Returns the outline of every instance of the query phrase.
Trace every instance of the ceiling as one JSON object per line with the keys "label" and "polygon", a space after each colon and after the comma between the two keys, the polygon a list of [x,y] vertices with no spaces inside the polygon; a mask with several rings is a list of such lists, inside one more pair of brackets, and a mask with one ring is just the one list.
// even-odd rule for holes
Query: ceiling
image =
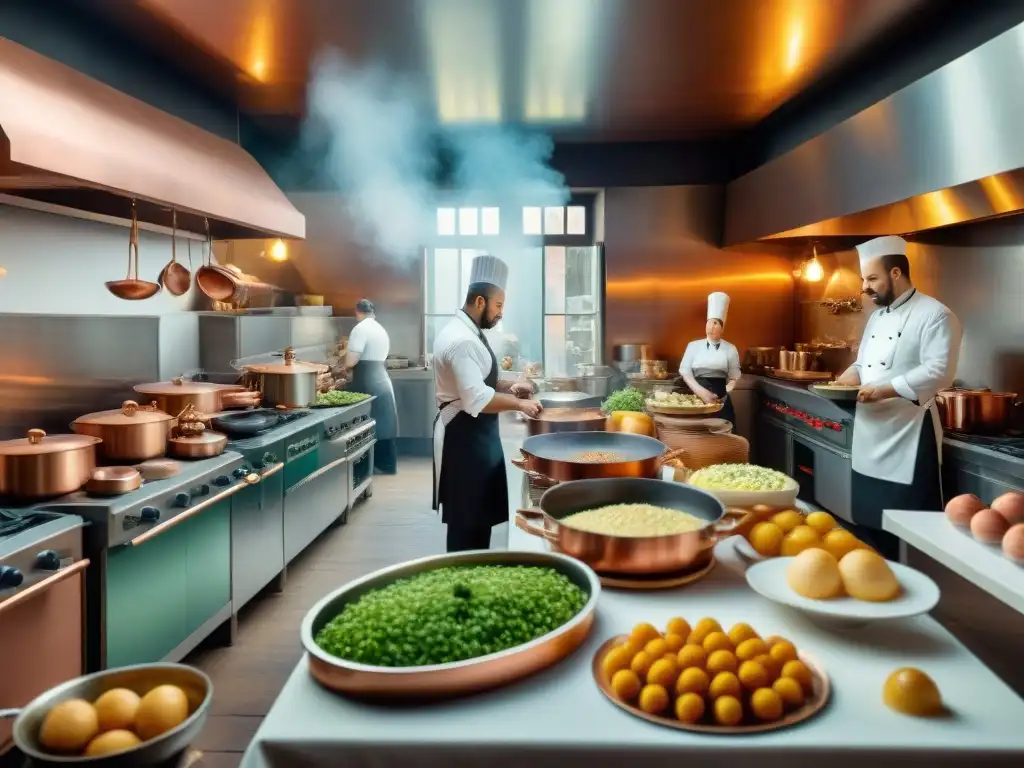
{"label": "ceiling", "polygon": [[303,115],[307,85],[318,53],[334,48],[358,65],[377,64],[406,79],[426,96],[441,123],[508,123],[541,126],[563,141],[634,141],[677,140],[743,132],[809,86],[877,53],[880,44],[907,39],[915,26],[938,7],[934,0],[179,0],[89,0],[93,8],[236,102],[244,111],[270,122],[295,124]]}

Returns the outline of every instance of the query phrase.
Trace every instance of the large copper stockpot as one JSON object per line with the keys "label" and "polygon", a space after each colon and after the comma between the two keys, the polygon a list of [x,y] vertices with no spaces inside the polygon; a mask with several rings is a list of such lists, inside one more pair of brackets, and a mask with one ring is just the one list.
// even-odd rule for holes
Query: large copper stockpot
{"label": "large copper stockpot", "polygon": [[79,434],[100,438],[102,442],[98,450],[101,456],[110,461],[136,462],[163,456],[166,451],[169,434],[175,418],[152,405],[143,407],[133,401],[125,401],[120,409],[92,413],[78,418],[71,425],[72,430]]}
{"label": "large copper stockpot", "polygon": [[940,420],[944,429],[968,434],[997,435],[1004,433],[1011,427],[1017,400],[1017,393],[995,392],[985,389],[970,389],[952,388],[939,391],[936,397]]}
{"label": "large copper stockpot", "polygon": [[96,467],[96,446],[102,441],[97,437],[76,434],[47,436],[41,429],[30,429],[25,438],[0,442],[0,496],[26,500],[52,498],[76,491],[86,484]]}
{"label": "large copper stockpot", "polygon": [[[590,431],[574,431],[535,435],[525,439],[520,450],[524,457],[523,464],[513,461],[514,465],[528,472],[561,482],[571,480],[606,477],[655,477],[659,468],[659,458],[668,449],[663,443],[649,436],[620,432]],[[588,462],[577,457],[589,452],[604,452],[616,454],[620,459],[606,462]]]}
{"label": "large copper stockpot", "polygon": [[543,410],[535,417],[526,420],[527,428],[530,435],[546,434],[557,432],[605,431],[606,416],[600,408],[567,408],[547,408]]}
{"label": "large copper stockpot", "polygon": [[159,382],[136,385],[133,389],[153,402],[159,410],[169,414],[178,414],[189,405],[193,405],[200,413],[209,414],[218,413],[225,409],[224,395],[233,392],[244,392],[245,388],[238,385],[224,385],[207,382],[186,381],[179,377],[167,382]]}
{"label": "large copper stockpot", "polygon": [[[547,490],[541,498],[539,510],[517,510],[516,525],[527,533],[547,539],[554,551],[576,558],[600,573],[641,574],[665,574],[703,566],[708,563],[717,542],[742,530],[753,522],[753,514],[744,510],[728,510],[710,494],[688,485],[653,479],[624,477],[584,480],[561,483]],[[680,510],[706,521],[703,528],[685,533],[644,537],[630,537],[592,533],[571,528],[560,523],[562,519],[575,513],[615,504],[646,504]],[[530,520],[540,520],[543,524],[537,525]]]}

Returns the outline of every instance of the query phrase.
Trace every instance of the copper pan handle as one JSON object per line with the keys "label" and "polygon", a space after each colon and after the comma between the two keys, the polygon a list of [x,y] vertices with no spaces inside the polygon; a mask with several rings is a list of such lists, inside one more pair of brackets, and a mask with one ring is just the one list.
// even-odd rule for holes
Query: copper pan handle
{"label": "copper pan handle", "polygon": [[90,563],[89,559],[84,558],[62,569],[22,591],[0,604],[0,614],[12,609],[18,605],[49,589],[53,586],[88,567]]}
{"label": "copper pan handle", "polygon": [[512,465],[521,470],[525,472],[530,471],[527,469],[526,460],[523,458],[511,458],[510,461]]}
{"label": "copper pan handle", "polygon": [[716,543],[739,533],[757,519],[752,511],[738,508],[727,508],[725,514],[709,528],[709,539]]}
{"label": "copper pan handle", "polygon": [[526,533],[553,542],[557,542],[557,535],[541,526],[535,525],[528,521],[531,519],[543,519],[544,515],[543,511],[532,509],[517,509],[515,522],[516,526]]}

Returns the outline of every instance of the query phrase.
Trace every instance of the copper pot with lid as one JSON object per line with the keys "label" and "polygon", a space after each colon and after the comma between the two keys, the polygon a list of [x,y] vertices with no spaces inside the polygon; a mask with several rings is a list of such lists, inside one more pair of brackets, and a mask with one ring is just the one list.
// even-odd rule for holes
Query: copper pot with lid
{"label": "copper pot with lid", "polygon": [[168,452],[175,457],[189,459],[207,458],[219,455],[225,450],[228,438],[225,434],[208,430],[203,420],[203,415],[198,413],[194,405],[190,404],[178,414],[177,421],[168,442]]}
{"label": "copper pot with lid", "polygon": [[165,455],[170,428],[175,420],[173,416],[156,408],[155,404],[144,406],[130,400],[124,402],[120,409],[92,413],[78,418],[71,425],[72,430],[81,435],[88,435],[98,438],[102,441],[99,453],[103,458],[112,461],[138,462]]}
{"label": "copper pot with lid", "polygon": [[284,350],[282,362],[246,364],[242,368],[257,375],[264,405],[291,408],[302,408],[310,406],[316,401],[318,376],[330,370],[327,365],[298,361],[293,347],[288,347]]}
{"label": "copper pot with lid", "polygon": [[990,435],[1000,435],[1011,428],[1017,403],[1017,393],[1003,392],[993,392],[987,389],[950,388],[937,392],[936,400],[942,429],[969,434]]}
{"label": "copper pot with lid", "polygon": [[25,438],[0,442],[0,496],[26,500],[52,498],[76,491],[86,484],[96,467],[96,447],[102,440],[98,437],[77,434],[47,435],[42,429],[29,429]]}
{"label": "copper pot with lid", "polygon": [[224,385],[207,382],[187,381],[181,377],[177,377],[168,382],[158,382],[136,385],[133,390],[144,395],[154,403],[158,409],[168,414],[180,413],[185,407],[191,404],[202,413],[209,414],[218,413],[224,410],[224,396],[230,393],[243,393],[245,388],[238,385]]}

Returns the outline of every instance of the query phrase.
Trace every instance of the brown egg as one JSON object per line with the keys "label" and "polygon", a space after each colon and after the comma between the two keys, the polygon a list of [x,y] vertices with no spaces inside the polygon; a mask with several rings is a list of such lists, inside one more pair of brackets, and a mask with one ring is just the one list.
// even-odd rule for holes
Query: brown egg
{"label": "brown egg", "polygon": [[186,694],[177,686],[167,684],[158,686],[150,691],[142,698],[136,714],[135,731],[142,739],[147,741],[163,733],[176,727],[186,720],[189,714],[189,704]]}
{"label": "brown egg", "polygon": [[1024,523],[1024,494],[1015,491],[1011,491],[1000,496],[992,502],[991,508],[1001,514],[1011,526],[1020,523]]}
{"label": "brown egg", "polygon": [[1020,523],[1011,527],[1004,536],[1002,542],[1002,549],[1005,556],[1012,561],[1019,564],[1024,564],[1024,523]]}
{"label": "brown egg", "polygon": [[971,520],[970,526],[971,532],[975,539],[983,543],[992,544],[997,544],[1001,542],[1004,535],[1010,526],[1004,517],[999,513],[991,509],[984,509],[977,512]]}
{"label": "brown egg", "polygon": [[93,757],[110,755],[125,751],[134,747],[141,743],[140,739],[132,731],[121,729],[116,729],[102,733],[94,738],[87,746],[84,753],[85,757]]}
{"label": "brown egg", "polygon": [[132,730],[141,699],[134,691],[123,688],[114,688],[101,695],[94,703],[99,722],[99,731],[104,732],[118,730]]}
{"label": "brown egg", "polygon": [[964,494],[955,497],[948,502],[945,509],[946,516],[952,524],[966,528],[970,526],[971,520],[978,511],[985,508],[985,504],[976,496],[972,494]]}

